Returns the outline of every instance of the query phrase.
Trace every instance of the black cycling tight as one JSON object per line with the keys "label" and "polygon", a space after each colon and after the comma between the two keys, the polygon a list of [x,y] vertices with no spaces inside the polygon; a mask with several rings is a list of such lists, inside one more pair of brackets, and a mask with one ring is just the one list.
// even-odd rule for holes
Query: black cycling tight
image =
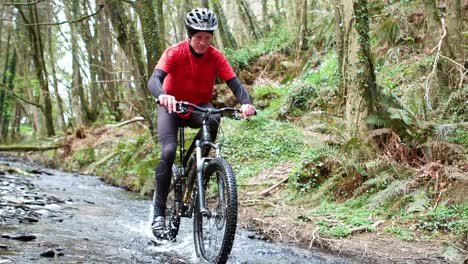
{"label": "black cycling tight", "polygon": [[[165,216],[165,206],[171,181],[171,169],[176,156],[178,127],[184,122],[188,127],[195,128],[201,127],[202,123],[202,118],[200,115],[193,113],[188,119],[184,120],[174,113],[168,113],[166,108],[160,106],[158,110],[158,122],[157,120],[158,137],[161,148],[161,152],[160,161],[155,170],[155,192],[156,192],[154,208],[154,216]],[[209,120],[210,134],[213,140],[215,141],[220,120],[220,115],[213,115],[213,119]],[[201,107],[207,107],[209,104],[202,104]]]}

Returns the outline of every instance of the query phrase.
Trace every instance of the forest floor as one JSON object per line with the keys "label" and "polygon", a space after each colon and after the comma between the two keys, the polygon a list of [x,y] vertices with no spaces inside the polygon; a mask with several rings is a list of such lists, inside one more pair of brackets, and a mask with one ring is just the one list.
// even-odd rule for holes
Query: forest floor
{"label": "forest floor", "polygon": [[325,237],[318,234],[316,223],[320,218],[315,219],[305,215],[305,212],[311,209],[309,205],[299,202],[287,202],[288,193],[287,184],[281,185],[264,196],[264,192],[270,188],[257,184],[264,182],[281,182],[292,167],[289,165],[279,165],[278,167],[269,169],[258,175],[249,179],[249,181],[240,188],[239,201],[240,199],[239,222],[242,228],[256,230],[259,238],[284,243],[290,243],[305,248],[316,247],[339,254],[356,258],[366,263],[468,263],[468,252],[457,247],[453,250],[456,246],[448,237],[442,238],[423,240],[403,241],[383,232],[385,226],[392,223],[382,223],[372,232],[367,232],[363,229],[346,238],[339,238]]}
{"label": "forest floor", "polygon": [[[257,175],[239,183],[239,215],[238,223],[241,228],[256,231],[256,239],[262,239],[274,242],[290,244],[304,248],[315,247],[338,254],[355,258],[365,263],[468,263],[468,256],[467,251],[456,246],[449,237],[441,237],[434,239],[403,241],[387,234],[383,230],[385,226],[391,224],[383,222],[372,233],[365,230],[359,230],[346,238],[336,238],[319,235],[318,229],[315,223],[320,219],[304,215],[313,207],[303,202],[287,201],[288,192],[286,180],[288,173],[292,168],[292,164],[281,164],[276,167],[267,169]],[[89,130],[84,139],[73,138],[69,143],[71,147],[67,156],[61,156],[61,163],[72,157],[73,152],[85,146],[102,146],[103,142],[111,142],[117,138],[131,136],[131,132],[124,127],[119,128],[105,129],[98,133],[93,133]],[[39,161],[42,157],[33,154],[32,160]],[[278,186],[270,190],[273,185]]]}

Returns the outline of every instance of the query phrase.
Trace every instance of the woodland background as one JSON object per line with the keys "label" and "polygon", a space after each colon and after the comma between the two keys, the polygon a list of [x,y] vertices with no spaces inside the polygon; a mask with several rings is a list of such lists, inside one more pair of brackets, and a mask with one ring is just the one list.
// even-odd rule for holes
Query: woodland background
{"label": "woodland background", "polygon": [[[245,197],[240,206],[258,208],[266,218],[281,215],[281,208],[300,207],[302,214],[283,221],[317,231],[315,239],[288,236],[303,244],[324,243],[318,237],[349,237],[363,231],[383,233],[404,241],[437,240],[452,247],[451,256],[467,253],[468,220],[467,103],[468,1],[404,0],[329,0],[261,0],[192,1],[188,0],[134,1],[117,0],[21,1],[2,0],[0,6],[0,140],[0,150],[9,151],[49,150],[38,158],[50,165],[95,173],[114,183],[145,195],[152,193],[153,170],[159,156],[156,134],[156,105],[147,88],[147,81],[165,48],[186,38],[183,21],[187,11],[198,6],[209,7],[218,15],[219,23],[214,45],[225,52],[235,71],[250,92],[260,113],[248,122],[223,121],[225,154],[235,167],[241,190],[249,193],[273,186],[266,194],[276,192],[276,198],[267,201]],[[216,85],[215,106],[231,105],[235,102],[223,83]],[[253,227],[262,229],[262,223],[256,222]]]}

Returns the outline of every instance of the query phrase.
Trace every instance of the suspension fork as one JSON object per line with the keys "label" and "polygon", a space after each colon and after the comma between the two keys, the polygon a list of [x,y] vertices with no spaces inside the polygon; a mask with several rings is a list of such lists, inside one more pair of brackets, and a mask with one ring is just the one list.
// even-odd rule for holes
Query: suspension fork
{"label": "suspension fork", "polygon": [[204,216],[210,216],[210,214],[209,210],[207,210],[205,201],[204,180],[204,176],[203,171],[204,165],[206,158],[202,157],[202,144],[200,140],[196,140],[196,157],[197,165],[196,163],[197,173],[197,178],[198,196],[198,200],[197,202],[199,203],[200,213]]}

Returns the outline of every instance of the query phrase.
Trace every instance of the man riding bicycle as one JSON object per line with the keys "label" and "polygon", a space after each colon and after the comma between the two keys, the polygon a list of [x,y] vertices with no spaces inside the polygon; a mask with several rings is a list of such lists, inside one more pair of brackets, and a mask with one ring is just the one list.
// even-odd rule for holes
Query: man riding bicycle
{"label": "man riding bicycle", "polygon": [[[154,235],[158,237],[165,232],[165,207],[171,180],[171,169],[175,159],[177,146],[177,134],[178,128],[182,121],[191,128],[200,128],[202,124],[201,116],[194,114],[180,114],[175,112],[177,101],[186,101],[204,107],[210,106],[216,77],[220,77],[230,88],[241,105],[241,115],[246,118],[254,114],[256,110],[252,104],[251,99],[222,52],[211,45],[214,31],[218,25],[215,13],[205,8],[196,8],[187,13],[185,23],[189,39],[180,42],[166,49],[157,64],[148,84],[150,90],[153,96],[159,99],[160,104],[157,123],[158,137],[161,147],[160,161],[155,170],[155,192],[154,215],[151,228]],[[220,119],[219,115],[209,121],[210,133],[213,141],[216,137]]]}

